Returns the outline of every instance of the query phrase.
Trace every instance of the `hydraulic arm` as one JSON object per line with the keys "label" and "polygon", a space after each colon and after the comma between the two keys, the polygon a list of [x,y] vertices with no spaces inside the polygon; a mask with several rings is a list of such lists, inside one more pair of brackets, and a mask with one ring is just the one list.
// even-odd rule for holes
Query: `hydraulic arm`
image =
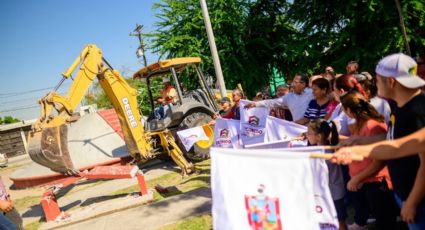
{"label": "hydraulic arm", "polygon": [[[115,70],[111,67],[107,61],[103,58],[102,51],[93,44],[86,46],[81,53],[67,70],[63,73],[63,77],[58,86],[39,101],[41,108],[41,116],[33,126],[32,130],[29,134],[29,152],[30,156],[34,161],[55,171],[67,174],[74,174],[78,172],[74,167],[68,150],[67,135],[67,124],[73,120],[72,115],[94,79],[97,78],[102,88],[110,100],[118,115],[123,130],[124,138],[130,154],[137,162],[142,163],[154,157],[154,149],[152,148],[151,141],[153,135],[159,136],[162,146],[172,158],[182,169],[184,174],[193,172],[193,165],[186,161],[176,143],[171,133],[167,130],[149,133],[145,133],[140,114],[137,107],[137,91],[128,85],[124,78]],[[59,95],[56,91],[59,87],[77,68],[79,66],[79,70],[73,79],[73,83],[66,96]]]}

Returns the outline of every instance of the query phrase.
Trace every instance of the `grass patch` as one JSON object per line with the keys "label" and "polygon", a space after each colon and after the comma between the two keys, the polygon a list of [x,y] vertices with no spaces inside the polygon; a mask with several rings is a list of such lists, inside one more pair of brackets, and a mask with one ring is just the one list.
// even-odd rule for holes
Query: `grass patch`
{"label": "grass patch", "polygon": [[37,221],[30,223],[24,226],[24,229],[27,230],[37,230],[41,227],[42,223],[43,222]]}
{"label": "grass patch", "polygon": [[28,196],[23,198],[15,199],[13,200],[15,208],[19,211],[21,212],[35,205],[39,205],[41,201],[41,196]]}
{"label": "grass patch", "polygon": [[[171,172],[154,179],[146,181],[147,187],[150,188],[154,188],[158,184],[162,186],[167,188],[170,192],[163,194],[161,194],[154,190],[154,202],[161,200],[168,197],[180,194],[201,188],[206,188],[210,187],[210,160],[206,160],[195,164],[199,172],[199,173],[182,178],[179,172]],[[119,195],[132,193],[141,191],[138,185],[134,185],[129,187],[116,191],[109,195]]]}
{"label": "grass patch", "polygon": [[159,228],[159,230],[207,230],[212,229],[212,218],[211,214],[207,214],[199,216],[193,217],[192,217],[182,220],[182,221]]}
{"label": "grass patch", "polygon": [[73,194],[80,191],[93,187],[107,182],[111,180],[112,179],[104,179],[90,180],[86,179],[88,180],[82,180],[77,182],[74,187],[64,194],[64,196],[68,195]]}

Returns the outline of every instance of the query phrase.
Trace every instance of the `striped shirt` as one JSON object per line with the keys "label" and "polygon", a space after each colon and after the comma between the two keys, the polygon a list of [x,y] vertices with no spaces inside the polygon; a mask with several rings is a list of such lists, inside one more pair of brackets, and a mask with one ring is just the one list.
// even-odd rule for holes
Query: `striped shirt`
{"label": "striped shirt", "polygon": [[[311,100],[304,114],[304,117],[311,120],[320,118],[324,118],[329,112],[329,108],[332,103],[329,101],[324,104],[320,106],[314,98],[313,100]],[[332,112],[335,107],[335,105],[332,110]]]}

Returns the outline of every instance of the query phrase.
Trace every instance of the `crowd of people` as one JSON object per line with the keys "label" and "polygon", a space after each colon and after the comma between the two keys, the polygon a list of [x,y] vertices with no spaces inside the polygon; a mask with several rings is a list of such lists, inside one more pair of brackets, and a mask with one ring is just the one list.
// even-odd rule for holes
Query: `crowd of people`
{"label": "crowd of people", "polygon": [[[398,215],[412,229],[425,229],[425,161],[425,95],[423,91],[425,84],[424,60],[418,62],[406,55],[399,53],[385,57],[377,63],[375,77],[367,72],[361,72],[359,64],[354,61],[347,63],[345,74],[336,74],[331,66],[326,67],[325,73],[309,77],[302,74],[296,74],[289,85],[278,86],[276,91],[277,97],[272,99],[266,99],[262,93],[257,93],[252,102],[243,108],[266,107],[271,109],[270,115],[282,119],[289,120],[309,127],[306,136],[309,145],[334,145],[338,148],[332,160],[333,164],[328,162],[330,188],[340,224],[340,229],[366,229],[369,217],[374,216],[376,229],[395,229]],[[239,119],[239,100],[245,96],[238,88],[232,94],[234,106],[230,106],[230,98],[222,98],[223,109],[220,114],[222,118]],[[347,226],[345,222],[347,217],[346,203],[351,203],[354,209],[354,223]],[[354,154],[364,157],[362,161],[352,161]]]}
{"label": "crowd of people", "polygon": [[[281,85],[276,88],[276,98],[266,99],[263,93],[257,93],[251,102],[242,109],[249,109],[255,107],[269,107],[271,116],[307,126],[306,138],[309,146],[329,145],[338,147],[331,161],[327,162],[329,170],[329,186],[334,203],[341,229],[365,229],[370,216],[376,219],[376,229],[395,229],[398,215],[408,225],[409,229],[425,229],[425,92],[425,63],[423,59],[414,59],[404,54],[399,53],[387,56],[380,60],[375,69],[376,76],[360,71],[359,63],[352,61],[348,63],[344,74],[336,74],[331,66],[325,67],[325,73],[309,77],[303,74],[295,74],[290,85]],[[240,100],[246,97],[241,89],[235,89],[232,93],[232,100],[226,97],[220,100],[221,109],[217,117],[240,120]],[[13,204],[0,178],[0,208],[3,214],[13,210]],[[175,103],[177,92],[169,85],[169,80],[165,80],[160,103]],[[354,223],[347,226],[347,204],[351,204],[354,209]],[[13,229],[13,225],[4,215],[0,215],[0,228]],[[165,116],[163,109],[156,111],[158,118]],[[354,155],[363,157],[363,161],[353,161]]]}

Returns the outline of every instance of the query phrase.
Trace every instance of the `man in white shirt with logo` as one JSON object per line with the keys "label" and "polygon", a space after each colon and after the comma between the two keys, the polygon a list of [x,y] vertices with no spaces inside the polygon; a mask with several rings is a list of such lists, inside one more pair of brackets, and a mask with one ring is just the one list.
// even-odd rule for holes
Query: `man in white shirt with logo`
{"label": "man in white shirt with logo", "polygon": [[312,90],[307,87],[309,82],[308,77],[304,76],[300,74],[296,74],[294,78],[292,83],[293,91],[279,98],[267,100],[259,101],[246,105],[244,109],[248,109],[254,107],[266,107],[271,108],[279,106],[287,106],[291,113],[294,121],[299,120],[304,117],[304,114],[308,106],[309,102],[313,99]]}

